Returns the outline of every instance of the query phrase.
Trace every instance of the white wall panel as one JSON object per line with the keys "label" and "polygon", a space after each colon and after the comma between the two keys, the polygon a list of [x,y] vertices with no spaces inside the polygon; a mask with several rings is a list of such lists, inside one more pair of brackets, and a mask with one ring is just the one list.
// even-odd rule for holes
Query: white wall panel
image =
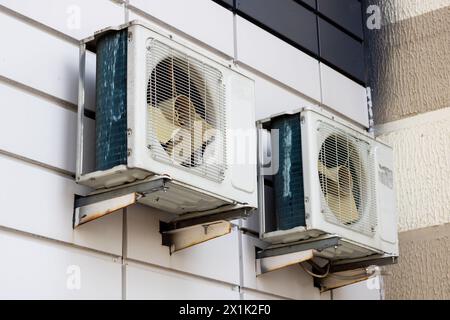
{"label": "white wall panel", "polygon": [[450,172],[450,107],[435,111],[429,112],[382,125],[378,128],[377,133],[381,139],[392,146],[394,151],[394,181],[396,192],[399,231],[405,231],[437,225],[450,223],[450,186],[449,182]]}
{"label": "white wall panel", "polygon": [[[0,81],[0,97],[6,102],[2,106],[2,117],[0,117],[0,149],[28,158],[71,172],[75,172],[76,150],[76,130],[77,114],[48,100]],[[87,119],[85,125],[86,131],[86,150],[92,153],[94,149],[94,120]]]}
{"label": "white wall panel", "polygon": [[243,234],[243,255],[244,277],[244,286],[258,291],[293,299],[320,299],[320,293],[317,288],[313,287],[313,279],[302,270],[300,266],[295,265],[260,275],[256,277],[255,245],[256,243],[255,238]]}
{"label": "white wall panel", "polygon": [[122,6],[109,0],[38,0],[0,0],[1,5],[28,17],[76,39],[81,39],[90,36],[96,31],[109,26],[122,24],[124,21],[124,10]]}
{"label": "white wall panel", "polygon": [[256,110],[255,114],[257,120],[263,119],[275,114],[298,109],[304,107],[316,106],[317,104],[299,95],[292,92],[292,91],[282,87],[262,77],[248,71],[249,76],[255,80],[255,94]]}
{"label": "white wall panel", "polygon": [[323,300],[331,300],[331,291],[327,291],[320,294],[320,299]]}
{"label": "white wall panel", "polygon": [[[59,38],[7,14],[0,12],[0,37],[4,44],[0,53],[0,75],[8,78],[63,100],[77,104],[78,86],[78,59],[79,53],[78,46]],[[89,107],[94,106],[95,88],[95,59],[94,55],[88,55],[87,61],[86,80],[87,91],[86,96],[86,102]]]}
{"label": "white wall panel", "polygon": [[0,299],[121,299],[121,264],[113,261],[112,257],[96,254],[49,241],[0,230],[0,250],[1,254],[0,273]]}
{"label": "white wall panel", "polygon": [[237,60],[283,83],[316,101],[320,101],[320,88],[319,65],[318,61],[274,36],[248,21],[240,17],[236,17],[237,41]]}
{"label": "white wall panel", "polygon": [[233,32],[233,13],[210,0],[197,0],[193,1],[179,0],[131,0],[130,4],[155,18],[193,37],[226,54],[231,57],[234,55]]}
{"label": "white wall panel", "polygon": [[153,264],[226,282],[235,284],[239,284],[239,247],[237,235],[237,231],[233,228],[230,234],[211,240],[177,252],[170,255],[168,247],[161,245],[161,235],[159,232],[159,221],[168,219],[167,214],[146,206],[140,205],[136,205],[127,210],[127,229],[128,238],[127,242],[128,246],[127,253],[128,258]]}
{"label": "white wall panel", "polygon": [[283,299],[278,296],[276,296],[265,293],[252,290],[244,289],[243,290],[243,299],[246,300],[281,300]]}
{"label": "white wall panel", "polygon": [[333,290],[333,300],[379,300],[381,299],[379,278],[374,278],[364,281],[360,282]]}
{"label": "white wall panel", "polygon": [[137,265],[130,263],[126,269],[126,295],[127,299],[157,299],[161,300],[180,299],[193,300],[197,299],[210,300],[215,300],[226,299],[235,300],[239,299],[239,292],[231,285],[211,281],[193,277],[186,275],[148,266]]}
{"label": "white wall panel", "polygon": [[[260,120],[272,116],[272,115],[299,109],[303,107],[313,107],[318,105],[313,102],[305,98],[298,94],[293,93],[292,91],[276,84],[267,79],[256,74],[245,68],[243,68],[245,74],[255,80],[255,100],[256,110],[255,112],[256,120]],[[253,213],[249,218],[242,220],[242,226],[252,231],[259,232],[259,217],[257,213]]]}
{"label": "white wall panel", "polygon": [[360,85],[336,71],[321,63],[320,65],[322,88],[322,103],[334,110],[344,115],[366,127],[369,126],[366,91],[364,87]]}
{"label": "white wall panel", "polygon": [[0,175],[2,179],[0,183],[0,225],[46,237],[71,243],[118,255],[122,253],[122,214],[118,212],[109,215],[81,226],[75,230],[72,229],[73,206],[75,193],[81,194],[83,190],[73,180],[39,167],[1,155],[0,156]]}

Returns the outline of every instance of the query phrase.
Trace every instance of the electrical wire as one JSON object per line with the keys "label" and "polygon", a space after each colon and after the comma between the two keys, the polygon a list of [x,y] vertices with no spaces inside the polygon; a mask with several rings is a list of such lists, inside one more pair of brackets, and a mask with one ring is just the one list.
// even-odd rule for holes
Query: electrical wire
{"label": "electrical wire", "polygon": [[303,270],[310,275],[317,278],[324,278],[328,276],[329,275],[330,267],[330,263],[327,264],[327,269],[325,273],[321,275],[316,274],[306,268],[303,264],[303,262],[299,263]]}
{"label": "electrical wire", "polygon": [[322,275],[316,274],[309,270],[304,266],[302,261],[302,263],[299,263],[303,270],[310,275],[316,278],[324,278],[328,276],[338,279],[343,280],[357,280],[366,278],[370,278],[376,274],[376,271],[370,272],[366,268],[365,272],[347,276],[345,275],[341,275],[333,273],[330,273],[330,267],[331,263],[328,263],[326,272]]}

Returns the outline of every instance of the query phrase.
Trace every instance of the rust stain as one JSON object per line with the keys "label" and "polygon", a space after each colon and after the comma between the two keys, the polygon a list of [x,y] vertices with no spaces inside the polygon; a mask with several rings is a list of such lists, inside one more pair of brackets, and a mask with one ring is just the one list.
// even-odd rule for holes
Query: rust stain
{"label": "rust stain", "polygon": [[[175,246],[175,250],[172,252],[176,252],[196,245],[225,235],[230,233],[231,231],[231,224],[227,222],[227,226],[226,230],[212,237],[199,237],[197,241],[192,241],[180,247]],[[220,224],[222,224],[222,222],[214,222],[212,223],[204,224],[200,225],[196,225],[199,227],[210,226]],[[175,234],[172,234],[171,239],[172,243],[176,242],[174,240]]]}
{"label": "rust stain", "polygon": [[89,213],[89,215],[87,215],[80,219],[80,221],[77,227],[81,225],[91,221],[102,217],[106,215],[117,211],[121,209],[134,203],[135,202],[127,202],[129,203],[117,205],[116,207],[110,208],[105,211],[100,211],[92,213]]}

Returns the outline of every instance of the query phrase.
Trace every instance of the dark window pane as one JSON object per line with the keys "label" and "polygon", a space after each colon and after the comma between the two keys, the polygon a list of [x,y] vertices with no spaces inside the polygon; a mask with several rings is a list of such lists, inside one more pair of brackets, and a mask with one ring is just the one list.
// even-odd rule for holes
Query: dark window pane
{"label": "dark window pane", "polygon": [[363,38],[363,27],[361,5],[360,1],[354,0],[317,0],[318,11],[334,22],[361,39]]}
{"label": "dark window pane", "polygon": [[311,11],[302,6],[293,0],[237,0],[236,6],[238,11],[249,17],[264,26],[277,33],[283,37],[306,49],[315,54],[318,54],[317,22],[315,14]]}
{"label": "dark window pane", "polygon": [[311,7],[311,8],[316,9],[316,0],[296,0],[297,2],[301,2],[306,4]]}
{"label": "dark window pane", "polygon": [[228,8],[232,9],[233,7],[233,1],[235,0],[213,0],[213,1],[218,3]]}
{"label": "dark window pane", "polygon": [[362,43],[354,39],[324,20],[319,17],[319,38],[320,54],[321,58],[347,73],[360,81],[365,82],[364,75],[364,62],[363,47]]}

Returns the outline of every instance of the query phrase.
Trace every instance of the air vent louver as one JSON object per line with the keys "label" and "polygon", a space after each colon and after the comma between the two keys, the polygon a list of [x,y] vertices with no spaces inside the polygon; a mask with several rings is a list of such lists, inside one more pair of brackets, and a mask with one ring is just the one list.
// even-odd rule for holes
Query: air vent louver
{"label": "air vent louver", "polygon": [[147,58],[147,143],[152,155],[156,160],[168,163],[214,181],[220,182],[224,179],[225,161],[225,144],[226,134],[224,85],[221,72],[206,63],[168,46],[156,40],[149,40]]}
{"label": "air vent louver", "polygon": [[370,144],[326,123],[319,123],[319,134],[318,175],[322,194],[321,198],[323,211],[326,221],[343,226],[349,229],[373,236],[377,224],[376,209],[374,168],[373,167],[374,160],[373,155],[370,151]]}

